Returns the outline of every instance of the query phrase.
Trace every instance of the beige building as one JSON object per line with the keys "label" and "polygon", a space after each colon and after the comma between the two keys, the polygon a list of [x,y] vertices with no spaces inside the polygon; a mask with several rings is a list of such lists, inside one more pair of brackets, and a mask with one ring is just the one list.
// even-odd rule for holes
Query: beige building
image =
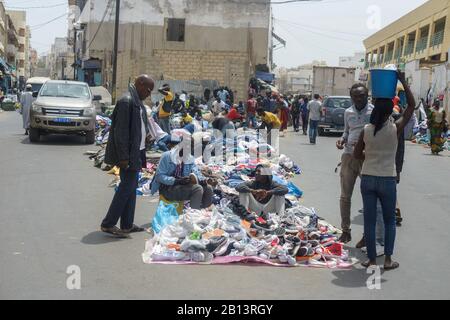
{"label": "beige building", "polygon": [[6,55],[6,49],[8,37],[7,32],[7,20],[6,11],[3,4],[3,1],[0,1],[0,58],[4,59]]}
{"label": "beige building", "polygon": [[401,64],[420,59],[421,65],[431,65],[446,62],[450,45],[450,24],[447,20],[447,16],[449,16],[450,2],[441,0],[430,0],[424,4],[368,38],[364,42],[366,49],[366,68],[382,67],[388,64]]}
{"label": "beige building", "polygon": [[430,0],[424,4],[386,27],[365,40],[366,54],[365,69],[381,68],[389,64],[399,65],[406,73],[407,79],[416,98],[426,98],[431,89],[432,97],[436,98],[441,95],[445,96],[444,105],[450,111],[449,80],[450,82],[448,58],[450,46],[450,22],[448,18],[450,14],[450,2],[441,0]]}
{"label": "beige building", "polygon": [[[139,73],[149,73],[157,79],[174,80],[214,80],[233,89],[238,100],[246,98],[249,79],[258,67],[266,68],[270,65],[271,29],[271,8],[269,0],[252,0],[252,2],[229,0],[136,0],[122,5],[119,44],[117,89],[119,94],[125,91],[129,82]],[[113,40],[113,23],[115,12],[114,1],[90,0],[86,4],[80,18],[81,30],[77,33],[83,37],[81,43],[83,64],[87,82],[91,82],[95,76],[98,81],[100,71],[103,84],[110,84],[112,75],[111,68]],[[92,63],[92,58],[99,59],[99,64]],[[90,68],[96,69],[91,72]]]}
{"label": "beige building", "polygon": [[27,78],[29,75],[29,62],[28,64],[29,56],[29,28],[27,32],[26,17],[26,11],[21,11],[7,10],[7,13],[10,17],[14,25],[17,35],[18,45],[18,49],[16,55],[16,64],[17,76],[18,78],[22,77]]}
{"label": "beige building", "polygon": [[325,66],[327,65],[326,61],[320,61],[316,60],[311,63],[288,69],[284,68],[278,68],[275,73],[276,75],[276,84],[281,92],[285,93],[300,94],[304,95],[312,93],[313,85],[313,66]]}

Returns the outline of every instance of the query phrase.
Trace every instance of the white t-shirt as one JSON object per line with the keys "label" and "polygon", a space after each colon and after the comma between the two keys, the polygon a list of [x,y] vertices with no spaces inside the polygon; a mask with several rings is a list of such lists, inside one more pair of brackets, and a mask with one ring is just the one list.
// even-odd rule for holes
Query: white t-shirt
{"label": "white t-shirt", "polygon": [[146,138],[147,134],[146,132],[145,123],[143,119],[145,115],[144,116],[144,111],[141,107],[141,131],[142,135],[141,139],[140,150],[145,150],[146,146]]}
{"label": "white t-shirt", "polygon": [[217,101],[216,100],[213,104],[212,109],[213,113],[216,115],[224,111],[225,109],[225,104],[222,100],[220,103]]}
{"label": "white t-shirt", "polygon": [[169,134],[167,133],[161,129],[161,127],[157,124],[153,118],[154,117],[148,117],[150,132],[151,137],[157,141],[155,142],[157,142]]}

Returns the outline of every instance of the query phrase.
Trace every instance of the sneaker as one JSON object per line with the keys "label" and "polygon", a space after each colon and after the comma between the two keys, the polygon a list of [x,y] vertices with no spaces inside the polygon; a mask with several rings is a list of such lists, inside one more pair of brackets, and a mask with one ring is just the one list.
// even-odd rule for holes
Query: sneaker
{"label": "sneaker", "polygon": [[190,254],[191,260],[195,262],[202,263],[208,263],[212,261],[214,257],[211,253],[203,251],[198,251],[200,252],[194,252]]}
{"label": "sneaker", "polygon": [[[377,257],[385,256],[384,255],[384,246],[378,245],[377,243],[376,248],[376,253]],[[364,247],[361,249],[363,253],[367,253],[367,247]]]}
{"label": "sneaker", "polygon": [[344,244],[348,243],[352,241],[351,233],[349,232],[343,232],[341,236],[338,241],[344,243]]}
{"label": "sneaker", "polygon": [[360,249],[366,246],[365,241],[364,235],[361,240],[356,244],[355,248]]}
{"label": "sneaker", "polygon": [[199,182],[197,176],[195,176],[192,172],[189,176],[192,185],[196,185],[200,183]]}
{"label": "sneaker", "polygon": [[226,245],[221,246],[221,247],[215,254],[215,256],[228,256],[234,248],[234,241],[227,240],[227,241]]}
{"label": "sneaker", "polygon": [[222,246],[224,246],[227,242],[227,238],[226,238],[223,236],[219,237],[213,237],[209,239],[209,242],[206,246],[206,250],[211,253],[214,254],[219,250],[220,250]]}
{"label": "sneaker", "polygon": [[130,238],[129,233],[126,233],[122,230],[115,226],[110,228],[105,227],[101,227],[101,231],[112,235],[117,238],[123,238],[121,239]]}

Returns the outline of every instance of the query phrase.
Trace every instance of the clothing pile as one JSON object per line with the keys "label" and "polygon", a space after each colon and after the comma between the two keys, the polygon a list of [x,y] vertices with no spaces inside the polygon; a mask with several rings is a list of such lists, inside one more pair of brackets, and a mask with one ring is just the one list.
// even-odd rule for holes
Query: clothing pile
{"label": "clothing pile", "polygon": [[108,117],[96,115],[96,144],[99,145],[106,145],[108,141],[110,128],[111,126],[112,120]]}

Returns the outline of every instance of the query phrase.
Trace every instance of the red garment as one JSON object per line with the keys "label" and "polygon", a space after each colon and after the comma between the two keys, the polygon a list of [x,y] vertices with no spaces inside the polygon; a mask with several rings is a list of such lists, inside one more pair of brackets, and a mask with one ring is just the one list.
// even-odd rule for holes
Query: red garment
{"label": "red garment", "polygon": [[229,112],[227,116],[229,120],[233,121],[236,120],[241,119],[243,118],[241,114],[238,112],[236,108],[232,108]]}
{"label": "red garment", "polygon": [[247,114],[255,115],[256,113],[256,103],[257,103],[255,99],[249,99],[247,102]]}

